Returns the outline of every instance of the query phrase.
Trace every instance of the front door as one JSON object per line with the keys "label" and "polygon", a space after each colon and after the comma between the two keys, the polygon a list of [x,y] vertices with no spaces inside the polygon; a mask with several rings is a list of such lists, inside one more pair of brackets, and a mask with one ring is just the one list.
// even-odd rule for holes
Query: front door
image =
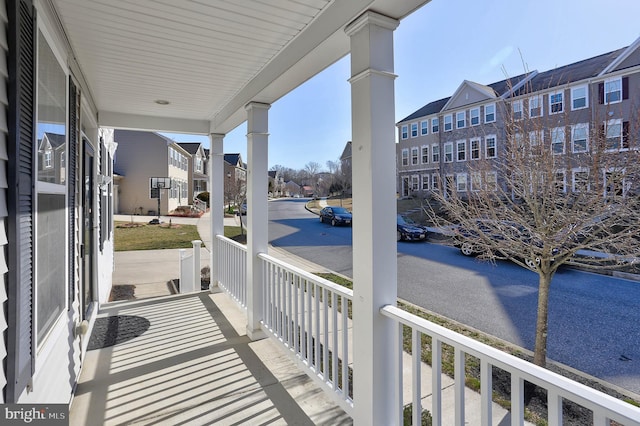
{"label": "front door", "polygon": [[81,312],[82,319],[88,319],[94,296],[94,220],[93,216],[94,196],[94,152],[88,140],[83,139],[83,182],[82,209],[81,216],[83,221],[82,234],[82,245],[81,249],[82,261],[82,276],[81,297],[82,301]]}

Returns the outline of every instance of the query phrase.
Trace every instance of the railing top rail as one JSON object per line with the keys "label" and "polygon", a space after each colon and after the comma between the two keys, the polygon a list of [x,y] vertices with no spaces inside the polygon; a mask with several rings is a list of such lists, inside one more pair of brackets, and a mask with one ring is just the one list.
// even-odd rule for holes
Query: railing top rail
{"label": "railing top rail", "polygon": [[342,286],[334,283],[328,280],[310,273],[293,265],[291,265],[265,253],[260,253],[258,257],[268,262],[279,266],[307,280],[329,289],[333,292],[345,297],[350,300],[353,300],[353,291]]}
{"label": "railing top rail", "polygon": [[548,370],[455,332],[438,325],[391,305],[386,305],[380,309],[381,314],[393,319],[403,324],[416,329],[427,335],[435,336],[444,343],[462,348],[464,352],[482,359],[491,359],[491,364],[511,373],[517,372],[523,379],[547,389],[552,389],[560,395],[592,410],[596,409],[604,410],[611,419],[629,425],[640,425],[640,409],[630,404],[605,394]]}
{"label": "railing top rail", "polygon": [[234,247],[244,251],[248,251],[246,246],[220,234],[214,235],[217,239],[222,241]]}

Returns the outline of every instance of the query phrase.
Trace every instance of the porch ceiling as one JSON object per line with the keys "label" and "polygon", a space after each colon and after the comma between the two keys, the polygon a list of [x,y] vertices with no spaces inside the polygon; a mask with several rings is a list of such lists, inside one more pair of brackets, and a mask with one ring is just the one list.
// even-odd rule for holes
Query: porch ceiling
{"label": "porch ceiling", "polygon": [[[272,103],[349,52],[349,40],[343,30],[344,26],[364,11],[370,9],[397,19],[402,18],[429,0],[274,0],[264,1],[242,0],[235,1],[219,0],[49,0],[58,17],[95,106],[102,126],[183,132],[188,133],[228,132],[245,120],[244,105],[251,101]],[[156,100],[167,100],[169,105],[159,105]]]}

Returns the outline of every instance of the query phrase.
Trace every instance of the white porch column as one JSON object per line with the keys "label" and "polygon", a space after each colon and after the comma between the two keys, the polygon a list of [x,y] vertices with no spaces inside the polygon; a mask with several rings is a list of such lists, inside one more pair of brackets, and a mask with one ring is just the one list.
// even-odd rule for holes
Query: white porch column
{"label": "white porch column", "polygon": [[210,254],[210,289],[213,291],[218,291],[219,279],[219,244],[216,235],[224,235],[224,151],[223,134],[210,134],[209,178],[210,210],[211,232],[210,237],[211,241]]}
{"label": "white porch column", "polygon": [[396,305],[397,289],[396,199],[395,186],[395,129],[393,55],[393,32],[398,24],[396,20],[368,10],[344,29],[351,40],[351,73],[352,121],[353,239],[353,276],[354,280],[353,335],[354,359],[354,419],[356,425],[385,425],[396,424],[398,420],[397,396],[394,388],[396,371],[395,360],[397,355],[398,327],[379,313],[380,308],[387,304]]}
{"label": "white porch column", "polygon": [[267,337],[260,327],[263,313],[263,288],[264,280],[263,273],[258,257],[258,253],[267,253],[268,243],[268,113],[270,105],[256,102],[251,102],[245,107],[247,111],[247,223],[247,334],[251,341]]}

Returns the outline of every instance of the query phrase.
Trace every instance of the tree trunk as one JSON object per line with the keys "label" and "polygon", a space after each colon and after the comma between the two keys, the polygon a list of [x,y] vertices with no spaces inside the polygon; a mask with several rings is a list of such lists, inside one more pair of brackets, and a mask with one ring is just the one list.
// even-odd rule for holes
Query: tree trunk
{"label": "tree trunk", "polygon": [[536,334],[534,354],[534,364],[542,367],[546,367],[547,342],[548,322],[548,311],[549,291],[551,279],[551,275],[540,273],[539,278],[539,289],[537,315],[536,328]]}

